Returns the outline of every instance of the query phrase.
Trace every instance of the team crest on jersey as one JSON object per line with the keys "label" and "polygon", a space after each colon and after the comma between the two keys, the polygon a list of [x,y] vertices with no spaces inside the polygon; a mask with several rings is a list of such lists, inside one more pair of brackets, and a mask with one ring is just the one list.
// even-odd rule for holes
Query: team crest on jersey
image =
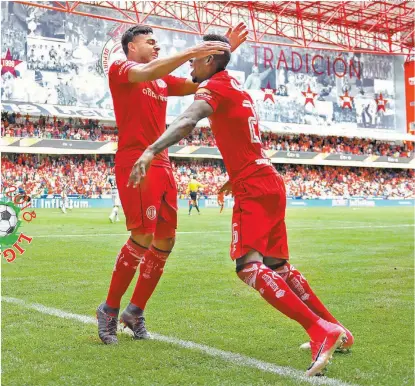
{"label": "team crest on jersey", "polygon": [[146,211],[146,216],[147,216],[149,220],[154,220],[156,217],[156,210],[155,206],[149,206]]}
{"label": "team crest on jersey", "polygon": [[164,80],[161,79],[157,79],[156,82],[157,85],[162,88],[166,88],[167,86],[167,85]]}
{"label": "team crest on jersey", "polygon": [[122,47],[120,39],[122,34],[126,28],[123,26],[117,26],[114,30],[109,33],[111,38],[106,42],[103,48],[100,61],[101,67],[105,75],[108,75],[109,69],[112,63],[118,60],[125,60],[126,58],[124,53]]}

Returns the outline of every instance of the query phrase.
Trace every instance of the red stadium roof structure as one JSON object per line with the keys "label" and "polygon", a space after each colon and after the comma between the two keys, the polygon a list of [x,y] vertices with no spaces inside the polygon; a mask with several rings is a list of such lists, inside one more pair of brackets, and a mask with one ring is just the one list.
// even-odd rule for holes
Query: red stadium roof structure
{"label": "red stadium roof structure", "polygon": [[[117,1],[113,2],[105,1],[74,2],[52,1],[42,2],[30,1],[15,1],[26,5],[40,7],[73,14],[131,24],[144,23],[159,28],[196,34],[202,34],[211,30],[230,26],[242,21],[246,23],[250,32],[249,41],[257,43],[273,44],[304,48],[317,47],[342,51],[396,55],[407,55],[414,52],[415,2],[410,0],[380,1],[331,1],[198,1]],[[164,27],[154,23],[154,17],[175,19],[174,27]]]}

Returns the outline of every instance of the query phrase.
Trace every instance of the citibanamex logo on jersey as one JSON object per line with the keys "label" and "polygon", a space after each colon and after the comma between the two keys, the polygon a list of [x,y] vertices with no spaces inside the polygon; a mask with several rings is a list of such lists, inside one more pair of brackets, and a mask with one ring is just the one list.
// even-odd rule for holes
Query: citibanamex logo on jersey
{"label": "citibanamex logo on jersey", "polygon": [[1,255],[9,263],[14,262],[18,255],[23,255],[27,249],[27,245],[32,243],[33,238],[20,231],[20,227],[25,223],[31,223],[36,217],[36,213],[31,207],[31,197],[25,194],[19,193],[18,188],[14,186],[10,186],[5,188],[0,201],[0,245]]}

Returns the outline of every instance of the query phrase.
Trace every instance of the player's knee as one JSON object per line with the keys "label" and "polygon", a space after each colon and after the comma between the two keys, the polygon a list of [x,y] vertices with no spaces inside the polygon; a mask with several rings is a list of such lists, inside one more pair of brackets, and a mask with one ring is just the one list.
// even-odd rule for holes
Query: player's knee
{"label": "player's knee", "polygon": [[276,270],[282,267],[287,264],[287,260],[278,258],[266,257],[264,257],[264,264],[269,268],[272,270]]}
{"label": "player's knee", "polygon": [[[298,275],[302,276],[295,268],[295,267],[291,265],[288,261],[284,259],[264,258],[264,264],[266,265],[280,276],[285,282],[289,283],[293,277],[298,277]],[[305,280],[303,277],[301,278]]]}
{"label": "player's knee", "polygon": [[155,236],[151,233],[140,233],[136,230],[133,229],[131,232],[131,239],[136,243],[144,247],[148,248],[151,244],[153,240],[153,236]]}
{"label": "player's knee", "polygon": [[169,237],[167,238],[153,240],[153,245],[158,249],[164,251],[171,251],[173,248],[175,244],[175,237]]}
{"label": "player's knee", "polygon": [[259,252],[252,250],[243,256],[237,259],[236,260],[236,272],[239,277],[239,272],[241,271],[245,268],[249,266],[254,263],[258,263],[262,264],[263,262],[263,257]]}
{"label": "player's knee", "polygon": [[159,280],[163,273],[166,262],[170,254],[170,251],[161,250],[155,246],[153,242],[148,251],[145,255],[141,262],[140,267],[140,275],[145,279]]}
{"label": "player's knee", "polygon": [[236,260],[236,272],[238,277],[245,283],[253,288],[257,289],[256,282],[257,275],[259,271],[261,266],[263,266],[262,255],[259,259],[257,255],[256,258],[252,256],[249,258],[247,258],[246,255]]}

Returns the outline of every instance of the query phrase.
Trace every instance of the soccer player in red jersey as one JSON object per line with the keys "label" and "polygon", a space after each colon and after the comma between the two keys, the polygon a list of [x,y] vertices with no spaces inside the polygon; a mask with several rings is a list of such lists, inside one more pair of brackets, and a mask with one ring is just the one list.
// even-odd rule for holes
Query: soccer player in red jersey
{"label": "soccer player in red jersey", "polygon": [[217,196],[217,201],[220,208],[220,212],[221,214],[224,208],[224,195],[225,195],[224,191],[220,191]]}
{"label": "soccer player in red jersey", "polygon": [[[306,373],[310,376],[321,374],[332,356],[333,352],[349,339],[353,339],[352,335],[333,317],[313,292],[307,281],[297,269],[289,263],[289,256],[285,221],[286,193],[283,180],[263,153],[257,115],[254,109],[251,97],[242,88],[240,84],[225,71],[230,58],[230,53],[221,56],[213,55],[207,58],[193,60],[192,80],[200,84],[195,96],[195,101],[185,112],[172,123],[164,134],[144,152],[130,178],[133,185],[148,177],[147,169],[160,152],[189,135],[199,120],[209,117],[212,131],[230,177],[229,183],[225,184],[223,191],[232,189],[235,199],[235,204],[233,209],[231,255],[232,259],[236,261],[236,271],[239,278],[258,291],[263,298],[275,308],[303,326],[310,338],[312,353],[312,363]],[[203,41],[228,41],[224,37],[216,35],[208,35],[203,37]]]}
{"label": "soccer player in red jersey", "polygon": [[161,276],[167,259],[174,245],[177,220],[177,191],[168,156],[167,150],[158,154],[148,172],[147,179],[139,186],[127,186],[130,173],[143,151],[165,131],[166,117],[167,97],[194,94],[198,86],[190,79],[181,79],[168,74],[193,57],[202,58],[213,54],[220,55],[239,46],[246,38],[245,26],[241,23],[235,29],[228,31],[231,37],[231,47],[225,42],[206,42],[166,58],[158,59],[159,46],[151,28],[147,26],[139,25],[133,26],[124,33],[121,41],[127,60],[120,60],[113,63],[109,71],[109,82],[119,134],[118,149],[115,158],[115,167],[116,181],[122,206],[125,214],[127,228],[131,233],[130,238],[121,249],[116,260],[106,301],[97,307],[98,331],[100,339],[107,344],[117,343],[116,331],[121,298],[126,291],[140,265],[140,273],[130,303],[121,315],[121,321],[132,330],[136,339],[150,339],[144,323],[143,311]]}

